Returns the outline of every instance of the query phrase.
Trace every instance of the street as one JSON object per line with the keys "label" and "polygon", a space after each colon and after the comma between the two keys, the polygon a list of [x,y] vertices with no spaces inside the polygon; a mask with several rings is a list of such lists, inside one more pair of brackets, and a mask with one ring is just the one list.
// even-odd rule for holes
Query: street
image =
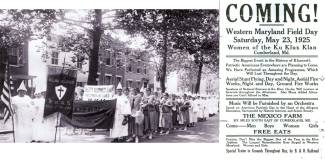
{"label": "street", "polygon": [[219,140],[218,136],[219,132],[218,127],[219,129],[218,117],[214,116],[215,117],[209,117],[207,121],[203,122],[198,122],[198,125],[195,127],[191,127],[186,131],[174,131],[170,133],[172,134],[161,136],[156,136],[151,140],[146,140],[143,142],[150,143],[217,143]]}
{"label": "street", "polygon": [[[188,128],[188,130],[186,131],[179,130],[173,131],[168,135],[154,135],[152,140],[141,138],[139,142],[151,143],[215,143],[219,142],[218,133],[219,135],[219,119],[218,115],[213,117],[209,117],[207,121],[203,122],[198,122],[197,126]],[[84,131],[84,133],[75,135],[68,135],[64,134],[59,138],[61,143],[75,143],[73,142],[82,143],[109,143],[113,139],[106,137],[106,131],[98,131],[94,132]]]}
{"label": "street", "polygon": [[[188,130],[186,131],[179,130],[171,131],[169,135],[161,135],[155,134],[151,140],[145,138],[141,138],[139,142],[150,143],[215,143],[219,142],[218,133],[219,135],[219,119],[218,115],[213,117],[209,117],[207,121],[203,122],[198,122],[197,126],[188,128]],[[112,139],[106,136],[107,132],[103,130],[100,130],[93,132],[89,130],[77,130],[76,133],[72,134],[72,129],[60,128],[62,129],[58,129],[58,133],[57,140],[60,143],[110,143]],[[12,134],[7,134],[5,135],[0,135],[0,143],[8,143],[12,142]]]}

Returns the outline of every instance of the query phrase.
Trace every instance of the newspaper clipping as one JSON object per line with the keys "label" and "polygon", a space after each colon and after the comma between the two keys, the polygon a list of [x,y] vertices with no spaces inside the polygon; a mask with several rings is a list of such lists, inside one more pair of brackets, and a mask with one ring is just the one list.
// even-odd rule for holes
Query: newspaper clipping
{"label": "newspaper clipping", "polygon": [[45,1],[39,0],[11,0],[1,4],[0,11],[0,160],[15,159],[45,159],[49,160],[68,159],[86,160],[109,159],[202,160],[325,160],[325,89],[324,25],[325,3],[320,0],[193,0],[180,1],[170,0],[84,0],[80,1],[54,0]]}
{"label": "newspaper clipping", "polygon": [[226,157],[251,156],[261,156],[273,159],[284,158],[321,159],[320,117],[320,84],[323,80],[320,71],[320,23],[319,6],[316,1],[287,1],[283,2],[245,1],[223,1],[221,7],[221,39],[222,67],[223,74],[221,85],[223,89],[221,94],[222,108],[221,120],[225,120],[222,126],[224,135],[224,150]]}

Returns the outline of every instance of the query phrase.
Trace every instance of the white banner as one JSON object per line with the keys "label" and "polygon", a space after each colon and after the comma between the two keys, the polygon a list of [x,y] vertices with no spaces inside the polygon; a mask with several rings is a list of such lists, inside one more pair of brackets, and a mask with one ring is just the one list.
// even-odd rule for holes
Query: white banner
{"label": "white banner", "polygon": [[84,94],[82,100],[87,101],[105,100],[107,100],[112,99],[112,98],[115,93],[114,86],[112,85],[106,85],[92,86],[86,85],[84,88]]}

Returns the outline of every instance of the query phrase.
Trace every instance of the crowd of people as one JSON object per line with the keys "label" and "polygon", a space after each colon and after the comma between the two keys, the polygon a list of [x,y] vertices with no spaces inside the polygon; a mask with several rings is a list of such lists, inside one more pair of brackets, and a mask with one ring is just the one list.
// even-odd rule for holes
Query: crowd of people
{"label": "crowd of people", "polygon": [[111,135],[113,142],[139,142],[140,137],[144,137],[149,139],[153,139],[153,134],[160,135],[166,135],[175,130],[186,130],[190,127],[195,127],[198,122],[207,120],[207,118],[216,115],[218,111],[218,101],[213,97],[194,96],[183,94],[182,96],[174,94],[170,94],[166,93],[160,94],[157,92],[152,92],[150,88],[145,89],[133,88],[132,89],[124,88],[119,84],[116,89],[117,91],[117,103],[115,115],[115,119]]}
{"label": "crowd of people", "polygon": [[[143,89],[135,88],[122,88],[121,84],[119,84],[116,89],[116,93],[112,99],[116,99],[116,106],[113,127],[110,131],[110,136],[113,140],[113,142],[139,142],[140,138],[145,138],[152,139],[154,135],[166,135],[175,130],[187,130],[188,127],[195,127],[199,121],[206,121],[208,117],[214,116],[218,111],[218,101],[213,97],[192,96],[184,94],[183,96],[165,93],[161,94],[157,92],[152,92],[150,88]],[[17,90],[18,94],[12,98],[12,104],[14,112],[15,134],[16,142],[53,142],[55,135],[55,129],[57,126],[57,117],[55,116],[57,113],[44,118],[45,92],[36,91],[35,94],[32,98],[27,95],[27,90],[23,82]]]}

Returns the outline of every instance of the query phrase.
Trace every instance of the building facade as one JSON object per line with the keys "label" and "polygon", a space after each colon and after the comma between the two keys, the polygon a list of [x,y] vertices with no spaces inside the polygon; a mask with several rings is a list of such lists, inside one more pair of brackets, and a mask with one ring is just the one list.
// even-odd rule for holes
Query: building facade
{"label": "building facade", "polygon": [[60,37],[56,36],[52,36],[50,41],[46,42],[48,46],[46,50],[48,57],[46,61],[47,67],[63,67],[77,70],[77,86],[82,86],[86,85],[88,76],[88,65],[89,65],[87,61],[81,60],[72,52],[66,52],[58,51],[58,46],[60,42]]}
{"label": "building facade", "polygon": [[123,87],[130,88],[140,88],[149,86],[149,75],[148,70],[149,66],[148,63],[143,60],[138,59],[137,57],[133,56],[135,54],[116,53],[112,53],[107,51],[105,52],[101,52],[100,57],[99,74],[99,85],[113,85],[117,86],[118,83],[121,83]]}
{"label": "building facade", "polygon": [[[168,73],[166,87],[166,92],[176,94],[185,94],[183,93],[189,94],[193,94],[195,93],[196,79],[196,75],[194,74],[189,74],[188,72],[182,71],[175,72]],[[219,78],[217,74],[211,74],[213,73],[206,74],[202,73],[202,74],[199,91],[198,94],[216,96],[218,96],[219,92]]]}
{"label": "building facade", "polygon": [[[113,52],[101,49],[100,48],[99,57],[97,85],[112,85],[117,86],[118,83],[121,83],[123,87],[134,88],[141,88],[142,86],[146,87],[149,86],[149,75],[148,71],[149,67],[148,63],[143,60],[138,59],[134,54],[130,54],[122,52]],[[59,52],[57,49],[60,42],[60,37],[53,37],[48,44],[50,46],[47,50],[49,57],[46,64],[50,67],[53,66],[62,66],[65,64],[66,67],[74,68],[78,70],[77,75],[77,86],[84,87],[87,83],[89,71],[89,61],[87,60],[79,61],[77,56],[75,54],[67,52]],[[134,51],[128,51],[131,52],[136,52]]]}
{"label": "building facade", "polygon": [[[0,90],[2,90],[3,78],[5,69],[5,65],[3,64],[7,63],[2,60],[4,60],[8,58],[9,66],[9,72],[12,77],[13,82],[12,91],[12,96],[15,96],[17,94],[16,90],[22,82],[24,82],[30,96],[33,90],[33,79],[36,77],[28,74],[28,64],[29,60],[28,53],[28,45],[29,45],[28,41],[25,41],[22,45],[15,47],[10,48],[6,50],[7,54],[3,51],[1,52],[0,50],[1,64],[2,62],[1,69],[2,71],[0,77],[1,75],[0,81],[1,85]],[[8,57],[7,58],[3,57],[5,56],[8,55]]]}

